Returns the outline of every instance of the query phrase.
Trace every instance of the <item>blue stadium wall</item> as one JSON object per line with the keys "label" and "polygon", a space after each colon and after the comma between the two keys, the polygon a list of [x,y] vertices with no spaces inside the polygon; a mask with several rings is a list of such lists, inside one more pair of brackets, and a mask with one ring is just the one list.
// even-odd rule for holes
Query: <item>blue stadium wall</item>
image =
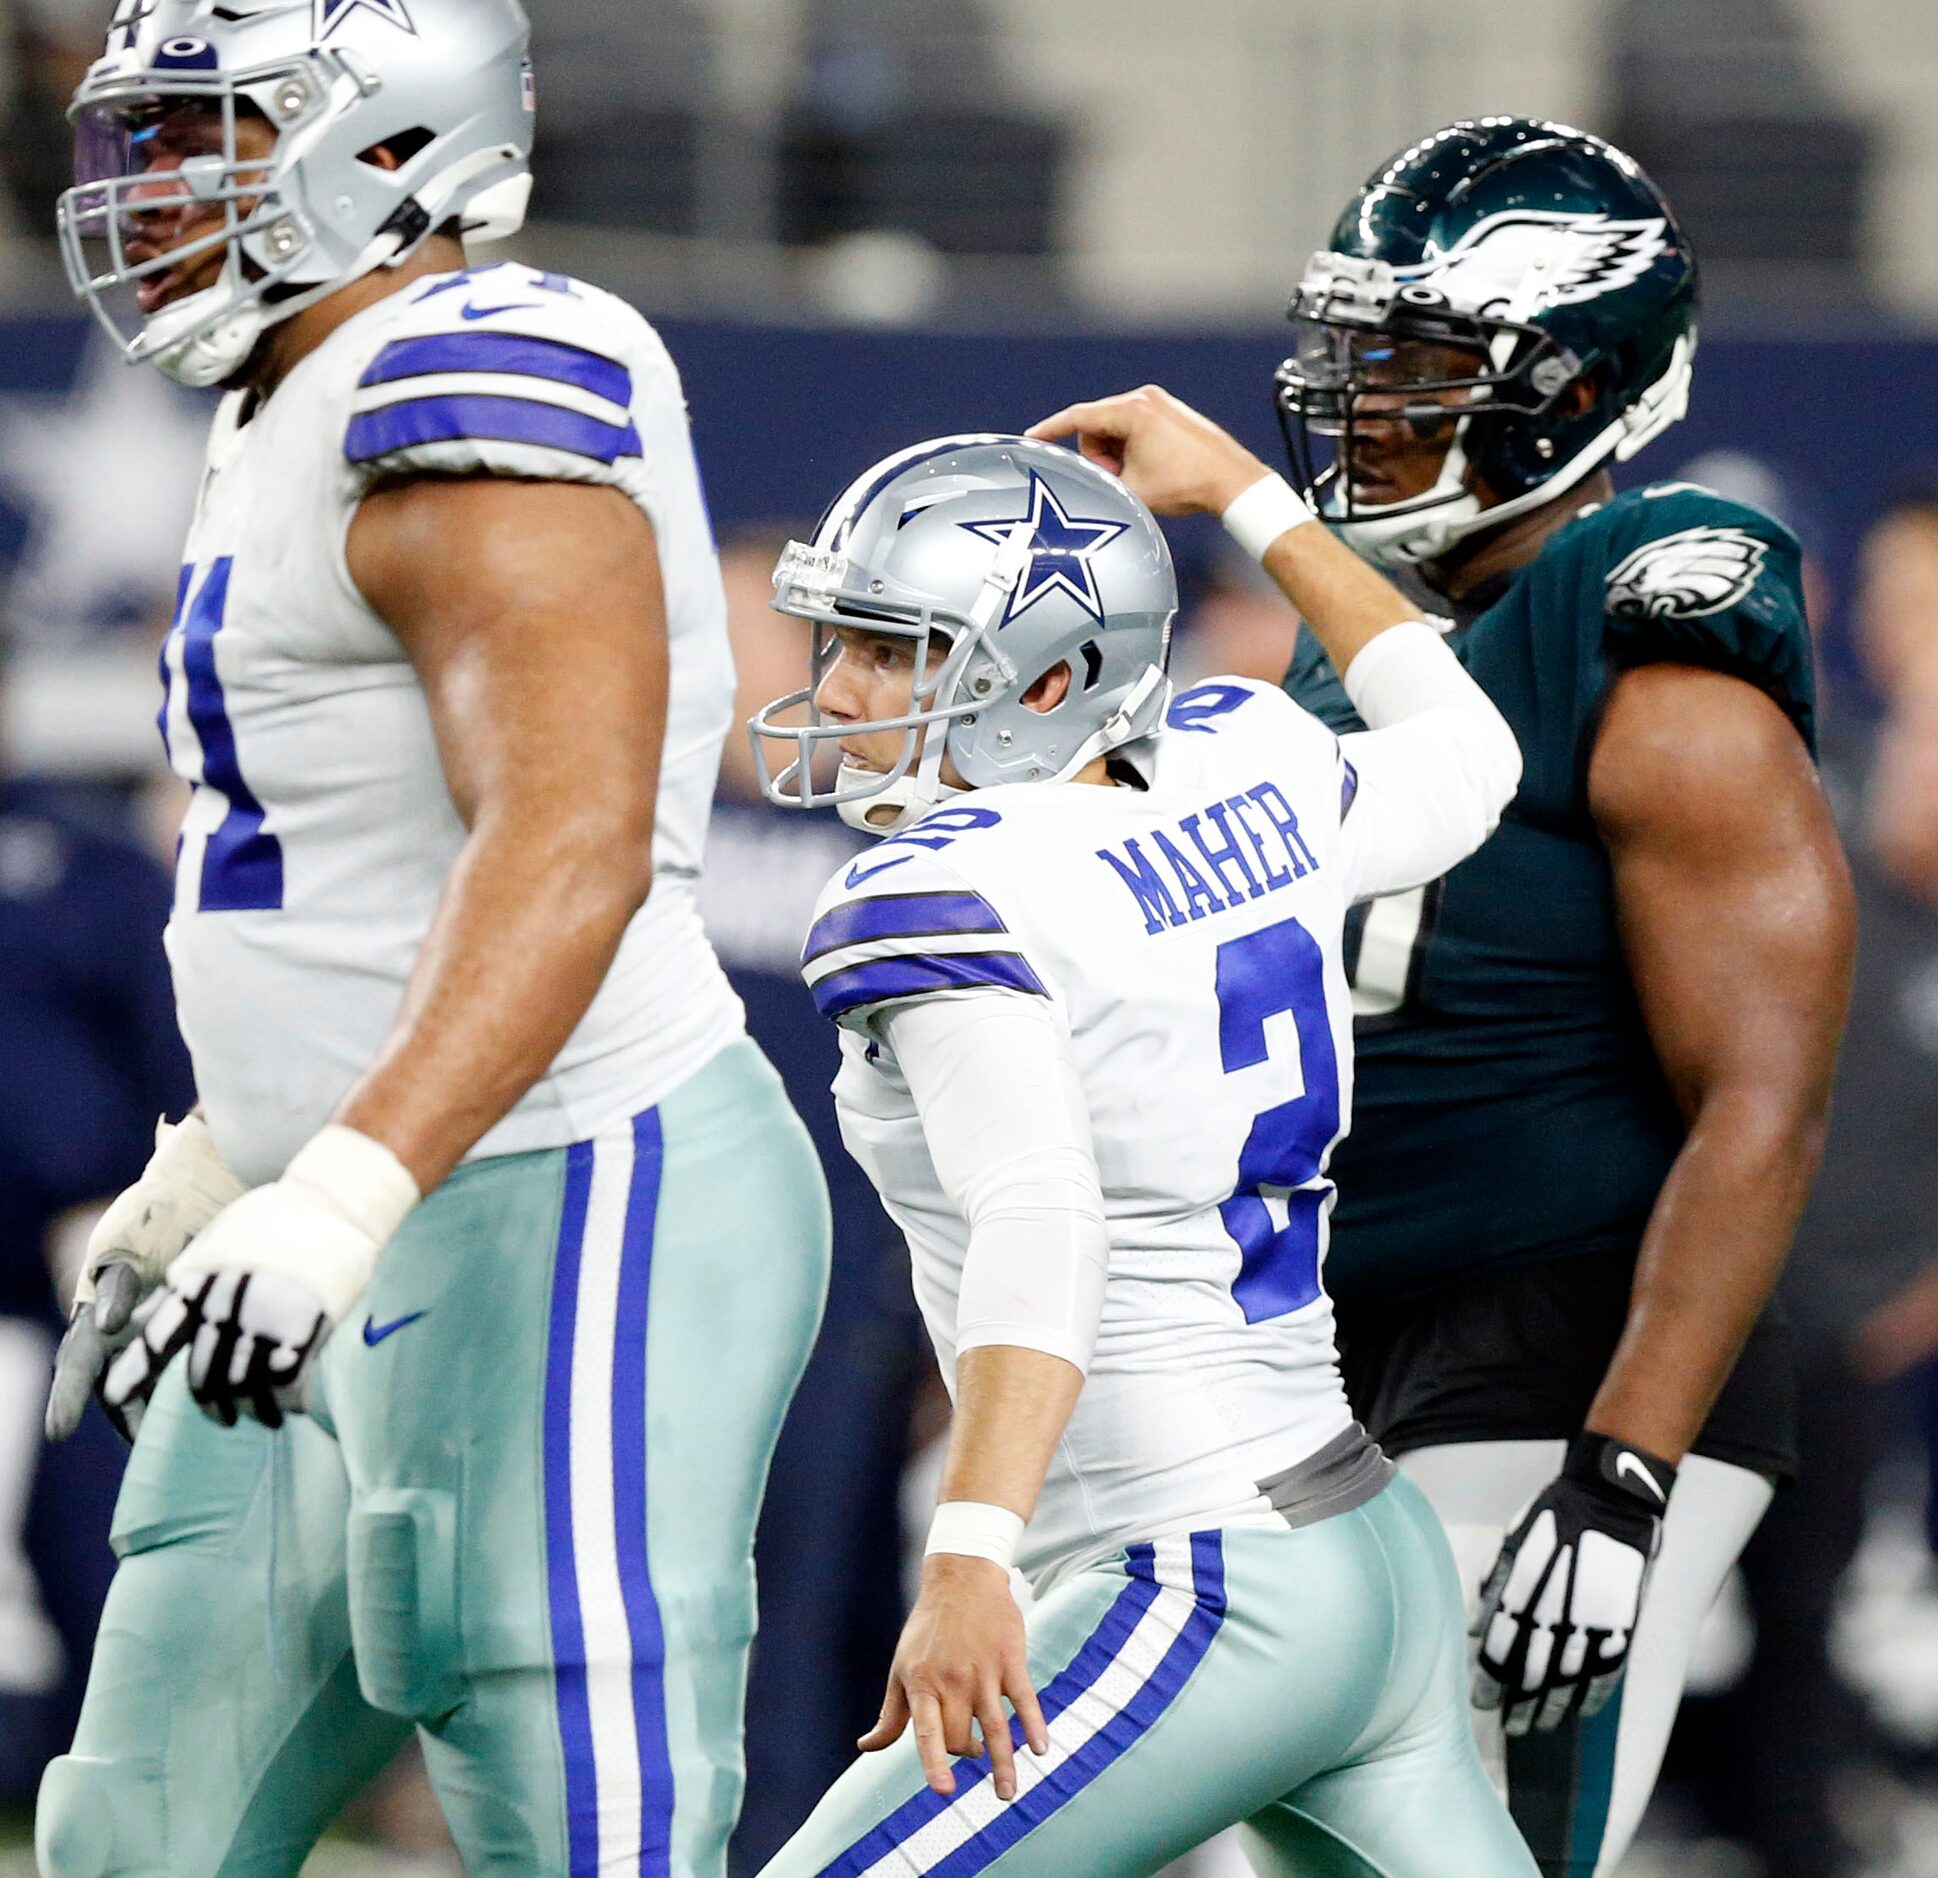
{"label": "blue stadium wall", "polygon": [[[723,534],[751,524],[810,521],[846,481],[878,457],[910,442],[949,431],[1018,429],[1071,399],[1156,379],[1203,407],[1276,462],[1279,448],[1269,402],[1270,377],[1284,347],[1285,332],[1047,336],[807,330],[673,320],[660,327],[684,373],[716,524]],[[1891,336],[1711,339],[1703,345],[1690,417],[1622,475],[1665,479],[1698,454],[1724,448],[1752,453],[1781,478],[1831,581],[1832,617],[1824,625],[1837,646],[1861,531],[1884,497],[1922,476],[1938,477],[1938,340]],[[58,393],[73,382],[86,329],[76,321],[0,321],[0,399],[14,392]],[[27,523],[0,500],[0,569],[18,547]],[[1184,529],[1178,543],[1187,568],[1207,536]]]}

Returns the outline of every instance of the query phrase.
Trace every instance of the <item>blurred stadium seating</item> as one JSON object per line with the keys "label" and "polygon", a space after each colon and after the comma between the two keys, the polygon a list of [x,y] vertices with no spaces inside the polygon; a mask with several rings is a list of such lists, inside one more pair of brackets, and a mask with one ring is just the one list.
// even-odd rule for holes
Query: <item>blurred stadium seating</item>
{"label": "blurred stadium seating", "polygon": [[[616,286],[659,321],[684,372],[715,515],[737,584],[736,634],[751,696],[776,654],[759,604],[777,527],[882,451],[932,431],[1021,427],[1068,397],[1158,377],[1263,448],[1276,448],[1268,397],[1286,291],[1338,205],[1379,158],[1450,117],[1504,110],[1559,117],[1629,142],[1680,206],[1707,269],[1710,306],[1691,417],[1638,467],[1756,476],[1811,550],[1833,730],[1830,775],[1870,914],[1840,1132],[1794,1268],[1793,1304],[1812,1345],[1809,1477],[1779,1504],[1717,1629],[1712,1692],[1687,1710],[1655,1817],[1624,1878],[1929,1878],[1938,1872],[1938,1585],[1928,1515],[1938,1431],[1938,506],[1884,507],[1938,473],[1938,8],[1899,0],[1358,0],[1059,0],[536,0],[541,80],[540,220],[515,251]],[[23,902],[46,885],[7,818],[33,802],[161,853],[173,808],[152,741],[152,653],[167,612],[206,406],[107,359],[67,301],[45,233],[67,160],[60,105],[99,37],[107,0],[0,0],[0,787],[0,901]],[[839,1457],[857,1542],[819,1587],[766,1608],[746,1858],[783,1834],[863,1719],[894,1631],[893,1480],[925,1408],[905,1295],[881,1223],[864,1194],[851,1202],[834,1326],[790,1439]],[[29,1414],[57,1307],[49,1267],[86,1192],[60,1191],[28,1223],[0,1207],[0,1465],[0,1639],[60,1631],[64,1676],[0,1664],[0,1822],[31,1792],[32,1757],[66,1725],[101,1577],[117,1450],[104,1439],[34,1469]],[[784,964],[802,910],[774,883],[819,878],[839,829],[776,830],[729,777],[708,914],[775,1053],[810,1105],[830,1047]],[[1179,653],[1187,668],[1275,670],[1288,632],[1201,528],[1175,534],[1192,597]],[[441,1870],[407,1783],[357,1829],[414,1852],[333,1849],[318,1873]],[[10,1112],[46,1109],[22,1046],[0,1048],[0,1180],[30,1163]],[[75,1104],[101,1193],[136,1150]],[[152,965],[159,940],[137,894],[122,905],[119,944]],[[0,1875],[31,1869],[0,1824]],[[32,1490],[26,1578],[13,1509]]]}

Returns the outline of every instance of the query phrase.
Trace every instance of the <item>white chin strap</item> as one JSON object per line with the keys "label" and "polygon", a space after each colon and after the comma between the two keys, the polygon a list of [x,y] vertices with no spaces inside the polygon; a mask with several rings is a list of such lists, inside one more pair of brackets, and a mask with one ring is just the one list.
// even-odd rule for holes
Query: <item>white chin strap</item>
{"label": "white chin strap", "polygon": [[262,307],[252,304],[234,308],[226,317],[211,319],[233,298],[225,282],[206,289],[158,312],[146,322],[143,349],[160,371],[180,385],[197,390],[216,386],[235,374],[247,361],[268,325]]}
{"label": "white chin strap", "polygon": [[[904,775],[879,791],[865,797],[839,800],[836,810],[843,822],[861,832],[879,838],[901,831],[944,800],[965,792],[942,782],[935,776],[924,773]],[[852,781],[859,785],[870,773],[844,760],[838,782]]]}

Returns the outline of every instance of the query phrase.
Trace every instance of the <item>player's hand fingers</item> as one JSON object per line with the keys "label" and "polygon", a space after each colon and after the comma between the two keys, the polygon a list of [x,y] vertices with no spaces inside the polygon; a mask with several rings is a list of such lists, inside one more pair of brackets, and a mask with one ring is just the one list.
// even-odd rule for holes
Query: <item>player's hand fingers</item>
{"label": "player's hand fingers", "polygon": [[141,1299],[143,1282],[137,1269],[126,1260],[114,1260],[103,1266],[97,1275],[93,1317],[94,1325],[104,1337],[114,1338],[125,1331]]}
{"label": "player's hand fingers", "polygon": [[874,1752],[886,1748],[901,1737],[910,1720],[910,1709],[899,1675],[892,1674],[886,1691],[883,1705],[875,1727],[858,1739],[857,1747],[864,1752]]}
{"label": "player's hand fingers", "polygon": [[1554,1512],[1544,1509],[1529,1529],[1521,1545],[1516,1550],[1501,1593],[1501,1603],[1511,1611],[1519,1612],[1534,1609],[1546,1593],[1556,1598],[1565,1594],[1565,1570],[1557,1573],[1557,1566],[1564,1564],[1567,1549],[1560,1545]]}
{"label": "player's hand fingers", "polygon": [[191,1397],[209,1419],[226,1428],[234,1428],[237,1418],[230,1373],[238,1336],[232,1321],[202,1322],[196,1332],[188,1356],[188,1376]]}
{"label": "player's hand fingers", "polygon": [[1479,1710],[1492,1711],[1501,1707],[1504,1691],[1503,1685],[1486,1667],[1476,1667],[1471,1680],[1470,1695],[1472,1705]]}
{"label": "player's hand fingers", "polygon": [[984,1747],[989,1756],[994,1787],[999,1799],[1007,1802],[1016,1796],[1016,1779],[1012,1735],[999,1684],[993,1677],[985,1686],[977,1707],[977,1720],[980,1726]]}
{"label": "player's hand fingers", "polygon": [[77,1430],[89,1399],[108,1362],[110,1351],[96,1324],[92,1310],[87,1305],[77,1306],[58,1349],[45,1415],[45,1434],[50,1443],[67,1440]]}
{"label": "player's hand fingers", "polygon": [[1625,1660],[1614,1669],[1594,1677],[1587,1682],[1581,1703],[1581,1712],[1584,1717],[1590,1717],[1598,1713],[1612,1697],[1621,1681],[1625,1666]]}
{"label": "player's hand fingers", "polygon": [[1531,1696],[1537,1695],[1547,1686],[1553,1649],[1554,1632],[1545,1626],[1535,1625],[1527,1633],[1527,1647],[1522,1660],[1518,1682],[1521,1693]]}
{"label": "player's hand fingers", "polygon": [[1550,1689],[1538,1701],[1533,1721],[1535,1732],[1551,1732],[1558,1727],[1582,1706],[1583,1685],[1578,1681],[1562,1682]]}
{"label": "player's hand fingers", "polygon": [[939,1701],[932,1692],[917,1689],[911,1697],[911,1712],[918,1752],[928,1786],[940,1796],[953,1797],[956,1784],[944,1738],[944,1721]]}
{"label": "player's hand fingers", "polygon": [[1509,1702],[1504,1709],[1503,1728],[1505,1735],[1511,1738],[1524,1737],[1529,1731],[1538,1704],[1525,1697],[1519,1697]]}
{"label": "player's hand fingers", "polygon": [[103,1402],[112,1412],[125,1413],[129,1403],[146,1404],[168,1363],[191,1340],[200,1318],[194,1306],[182,1295],[169,1291],[137,1340],[121,1353],[108,1370],[103,1389]]}
{"label": "player's hand fingers", "polygon": [[75,1306],[59,1349],[45,1417],[45,1431],[49,1441],[65,1441],[78,1429],[89,1398],[101,1385],[116,1351],[116,1340],[125,1333],[142,1293],[141,1278],[132,1265],[117,1259],[106,1264],[97,1275],[94,1301]]}
{"label": "player's hand fingers", "polygon": [[944,1748],[953,1757],[978,1758],[983,1751],[975,1730],[977,1716],[973,1683],[964,1681],[958,1690],[944,1689],[940,1696]]}
{"label": "player's hand fingers", "polygon": [[1468,1636],[1476,1638],[1484,1637],[1497,1616],[1508,1577],[1513,1567],[1519,1548],[1511,1539],[1501,1550],[1482,1585],[1476,1603],[1475,1614],[1468,1628]]}
{"label": "player's hand fingers", "polygon": [[1041,1758],[1050,1752],[1049,1730],[1025,1662],[1011,1667],[1004,1679],[1004,1690],[1023,1728],[1025,1740],[1033,1753]]}
{"label": "player's hand fingers", "polygon": [[1031,427],[1025,434],[1032,439],[1055,442],[1073,435],[1107,435],[1122,438],[1128,434],[1131,403],[1136,394],[1119,394],[1110,398],[1075,402]]}

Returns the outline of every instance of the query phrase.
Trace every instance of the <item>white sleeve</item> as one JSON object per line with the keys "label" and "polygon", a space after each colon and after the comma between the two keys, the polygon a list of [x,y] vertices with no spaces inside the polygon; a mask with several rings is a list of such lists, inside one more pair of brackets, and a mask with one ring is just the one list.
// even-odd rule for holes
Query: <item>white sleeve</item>
{"label": "white sleeve", "polygon": [[677,372],[651,328],[631,308],[586,284],[507,264],[453,277],[402,297],[372,327],[343,435],[342,454],[359,491],[390,477],[423,475],[488,476],[617,486],[654,516],[653,500],[673,466],[664,460],[668,437],[684,442],[685,408]]}
{"label": "white sleeve", "polygon": [[1340,837],[1353,901],[1411,888],[1439,877],[1482,845],[1519,787],[1522,756],[1510,726],[1436,632],[1424,624],[1405,624],[1382,632],[1359,653],[1344,675],[1344,687],[1368,729],[1340,739],[1347,770]]}
{"label": "white sleeve", "polygon": [[956,1352],[1000,1344],[1043,1351],[1087,1371],[1101,1321],[1109,1243],[1090,1123],[1067,1032],[1047,1000],[983,989],[899,1004],[878,1019],[915,1101],[941,1186],[971,1228],[955,1326]]}

